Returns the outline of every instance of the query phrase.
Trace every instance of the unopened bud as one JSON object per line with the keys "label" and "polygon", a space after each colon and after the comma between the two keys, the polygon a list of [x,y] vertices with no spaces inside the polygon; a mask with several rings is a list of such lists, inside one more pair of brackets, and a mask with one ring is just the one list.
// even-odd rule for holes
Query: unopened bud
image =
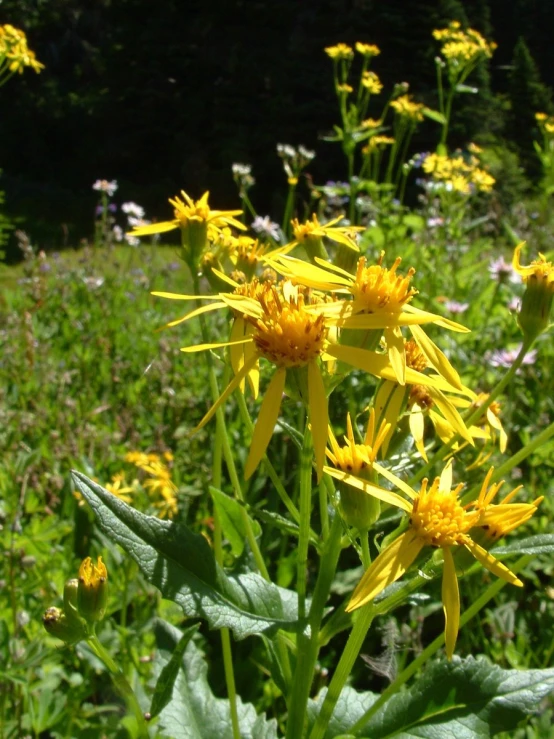
{"label": "unopened bud", "polygon": [[45,612],[43,616],[43,624],[47,632],[63,641],[67,644],[73,644],[85,638],[86,634],[85,626],[81,620],[75,620],[67,617],[63,610],[56,607],[50,607]]}
{"label": "unopened bud", "polygon": [[82,563],[79,569],[79,573],[77,599],[79,615],[87,621],[92,622],[101,620],[105,613],[108,595],[107,588],[107,583],[108,577],[107,568],[99,555],[96,566],[88,556]]}
{"label": "unopened bud", "polygon": [[550,315],[554,296],[554,266],[551,262],[547,262],[544,256],[539,253],[539,259],[535,260],[528,266],[521,266],[519,260],[519,255],[524,242],[516,247],[512,263],[514,270],[521,275],[526,287],[517,319],[524,336],[531,341],[549,328]]}

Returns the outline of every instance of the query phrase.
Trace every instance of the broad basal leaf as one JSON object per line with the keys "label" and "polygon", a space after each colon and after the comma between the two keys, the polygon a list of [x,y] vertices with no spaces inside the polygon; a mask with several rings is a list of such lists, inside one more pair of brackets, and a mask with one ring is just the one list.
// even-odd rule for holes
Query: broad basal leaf
{"label": "broad basal leaf", "polygon": [[148,581],[160,590],[163,596],[179,604],[187,616],[205,618],[212,628],[229,627],[237,640],[252,634],[270,633],[280,627],[292,631],[298,627],[296,594],[274,585],[253,573],[234,576],[226,575],[216,563],[213,552],[206,540],[183,525],[179,525],[142,514],[78,472],[72,472],[76,486],[96,514],[100,529],[112,540],[124,548],[140,566]]}
{"label": "broad basal leaf", "polygon": [[241,503],[223,492],[214,487],[210,486],[209,491],[213,500],[220,520],[223,533],[230,543],[232,551],[235,556],[240,556],[244,550],[244,546],[247,536],[244,515],[248,516],[255,536],[258,537],[261,533],[260,525],[249,517]]}
{"label": "broad basal leaf", "polygon": [[[159,714],[159,726],[163,737],[170,739],[233,739],[229,700],[214,697],[207,680],[208,666],[201,651],[191,639],[180,662],[180,668],[175,679],[170,701]],[[253,704],[244,704],[237,698],[237,709],[241,739],[277,739],[277,722],[273,719],[267,720],[265,715],[257,715]],[[160,619],[154,628],[159,651],[155,661],[155,670],[160,673],[170,661],[173,654],[182,637],[181,631]]]}

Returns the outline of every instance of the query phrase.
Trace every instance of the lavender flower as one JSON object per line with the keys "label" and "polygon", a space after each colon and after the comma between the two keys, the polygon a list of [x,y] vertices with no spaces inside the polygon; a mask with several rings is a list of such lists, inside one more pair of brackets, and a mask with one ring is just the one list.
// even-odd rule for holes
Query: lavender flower
{"label": "lavender flower", "polygon": [[444,303],[445,309],[454,314],[461,314],[465,312],[469,307],[469,303],[461,303],[457,301],[451,300],[453,301],[449,300]]}
{"label": "lavender flower", "polygon": [[497,259],[490,262],[488,269],[492,279],[494,279],[499,282],[506,282],[517,283],[521,282],[521,278],[513,268],[511,264],[506,262],[502,256]]}
{"label": "lavender flower", "polygon": [[[490,353],[489,352],[488,360],[492,367],[510,368],[520,352],[522,345],[520,344],[510,350],[506,349],[496,350]],[[532,350],[526,354],[522,364],[525,365],[531,365],[535,363],[537,354],[537,350]]]}

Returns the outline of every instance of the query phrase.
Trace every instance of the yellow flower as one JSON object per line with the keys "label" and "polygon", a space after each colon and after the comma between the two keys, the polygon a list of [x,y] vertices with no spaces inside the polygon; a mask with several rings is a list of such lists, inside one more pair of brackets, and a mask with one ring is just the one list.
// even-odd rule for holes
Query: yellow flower
{"label": "yellow flower", "polygon": [[134,487],[125,485],[125,478],[123,473],[119,473],[112,476],[112,482],[106,484],[105,488],[111,493],[121,500],[128,504],[132,502],[131,494],[135,492]]}
{"label": "yellow flower", "polygon": [[467,68],[482,58],[490,58],[496,48],[496,44],[492,42],[487,42],[479,32],[473,29],[461,30],[459,22],[451,22],[447,28],[435,29],[433,33],[434,38],[442,43],[441,51],[447,62],[450,72],[457,77],[467,70]]}
{"label": "yellow flower", "polygon": [[344,43],[340,43],[333,46],[324,48],[325,52],[329,57],[335,61],[342,60],[348,60],[353,58],[354,54],[353,48]]}
{"label": "yellow flower", "polygon": [[[431,322],[451,330],[463,332],[469,331],[465,327],[437,315],[411,306],[410,302],[417,291],[409,286],[415,271],[412,267],[405,276],[399,276],[396,271],[402,260],[398,257],[391,268],[382,267],[384,256],[383,251],[376,265],[366,266],[366,257],[359,258],[355,276],[336,266],[316,259],[317,265],[311,265],[287,255],[276,255],[269,264],[286,277],[309,287],[349,295],[351,299],[336,300],[320,307],[320,311],[326,318],[328,324],[344,329],[362,330],[369,339],[368,331],[374,329],[377,333],[371,336],[377,343],[382,333],[387,345],[388,355],[396,380],[404,385],[408,374],[416,382],[434,384],[422,374],[407,371],[404,340],[401,333],[401,326],[408,326],[419,345],[425,341],[427,355],[433,355],[440,364],[442,374],[455,378],[456,374],[451,367],[445,363],[445,357],[417,325]],[[375,352],[342,344],[332,344],[327,349],[327,354],[358,368],[375,373],[370,367],[382,366]]]}
{"label": "yellow flower", "polygon": [[21,30],[9,24],[0,26],[0,71],[4,71],[6,66],[11,74],[17,72],[22,73],[25,67],[29,67],[38,73],[44,68],[44,65],[37,61],[35,53],[28,48],[26,34]]}
{"label": "yellow flower", "polygon": [[107,569],[100,555],[95,566],[90,557],[85,558],[79,567],[78,578],[79,582],[78,586],[77,599],[79,615],[89,622],[101,620],[104,615],[107,603],[107,586],[108,574]]}
{"label": "yellow flower", "polygon": [[404,95],[391,102],[391,106],[399,116],[404,117],[416,122],[421,122],[424,118],[423,112],[426,107],[422,104],[414,102],[409,95]]}
{"label": "yellow flower", "polygon": [[357,52],[365,57],[370,58],[379,55],[380,51],[379,47],[373,44],[369,44],[361,42],[356,42],[355,47]]}
{"label": "yellow flower", "polygon": [[375,151],[384,146],[391,145],[395,143],[395,138],[383,135],[376,135],[369,138],[368,143],[365,147],[362,148],[362,154],[370,154]]}
{"label": "yellow flower", "polygon": [[402,489],[411,498],[411,502],[396,494],[349,475],[343,475],[342,480],[369,494],[390,502],[406,512],[409,517],[408,530],[383,549],[365,573],[353,594],[346,610],[352,611],[371,601],[386,587],[400,578],[410,567],[424,547],[442,548],[444,559],[442,597],[445,619],[445,641],[447,657],[452,659],[459,627],[460,603],[456,571],[452,550],[466,550],[489,571],[514,585],[523,586],[520,579],[473,539],[471,533],[476,527],[489,525],[492,521],[499,525],[504,521],[507,530],[512,530],[529,518],[528,509],[515,515],[505,502],[491,509],[490,501],[499,488],[488,491],[487,486],[490,475],[486,478],[478,502],[463,507],[458,496],[464,484],[452,488],[452,466],[448,463],[440,476],[429,487],[427,478],[423,480],[418,494],[403,483]]}
{"label": "yellow flower", "polygon": [[325,317],[319,314],[319,304],[310,304],[309,299],[296,287],[285,281],[280,290],[271,283],[262,284],[259,294],[254,297],[232,293],[219,295],[221,299],[236,312],[243,315],[249,329],[241,339],[182,348],[183,352],[193,352],[228,346],[243,345],[250,348],[241,369],[201,421],[197,428],[203,427],[257,364],[260,358],[264,358],[273,364],[276,369],[265,395],[254,430],[251,447],[245,468],[245,478],[251,477],[264,455],[278,417],[287,378],[298,389],[308,409],[314,442],[314,453],[319,477],[324,463],[328,419],[327,398],[319,364],[319,359],[327,345],[327,329]]}
{"label": "yellow flower", "polygon": [[378,94],[383,90],[383,85],[378,76],[375,72],[369,71],[364,71],[361,82],[362,86],[368,90],[370,94]]}
{"label": "yellow flower", "polygon": [[298,219],[291,219],[294,240],[285,246],[274,250],[266,255],[266,261],[270,261],[274,256],[286,254],[299,245],[303,246],[308,256],[313,259],[317,256],[327,257],[321,242],[321,238],[327,238],[332,241],[359,253],[359,248],[356,241],[356,234],[364,229],[364,227],[354,226],[338,226],[337,224],[344,219],[343,214],[324,224],[320,224],[315,212],[310,219],[301,224]]}
{"label": "yellow flower", "polygon": [[342,83],[337,85],[337,90],[339,93],[346,94],[351,94],[353,91],[353,87],[347,83]]}

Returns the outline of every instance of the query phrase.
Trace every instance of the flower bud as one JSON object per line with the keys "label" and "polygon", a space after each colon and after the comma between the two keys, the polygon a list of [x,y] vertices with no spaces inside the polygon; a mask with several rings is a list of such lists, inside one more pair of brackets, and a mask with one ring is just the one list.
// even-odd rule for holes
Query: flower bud
{"label": "flower bud", "polygon": [[77,600],[79,615],[89,622],[99,621],[103,618],[106,609],[108,592],[107,591],[107,581],[108,577],[107,568],[99,555],[96,566],[88,556],[82,563],[79,569]]}
{"label": "flower bud", "polygon": [[379,499],[347,484],[339,481],[338,486],[340,494],[340,508],[342,517],[348,526],[354,527],[360,531],[367,531],[379,518],[381,509]]}
{"label": "flower bud", "polygon": [[69,620],[76,620],[81,621],[78,610],[78,591],[79,581],[76,577],[65,582],[63,599],[64,603],[64,612]]}
{"label": "flower bud", "polygon": [[521,266],[519,260],[519,254],[525,242],[523,242],[516,247],[512,263],[514,270],[520,274],[526,286],[517,320],[520,327],[525,337],[532,341],[549,327],[550,314],[554,296],[554,266],[551,262],[547,262],[544,256],[539,253],[539,259],[535,260],[528,266]]}
{"label": "flower bud", "polygon": [[50,607],[45,612],[43,616],[43,624],[47,632],[63,641],[67,644],[73,644],[86,637],[86,630],[85,626],[81,620],[73,619],[67,617],[63,610],[55,607]]}

